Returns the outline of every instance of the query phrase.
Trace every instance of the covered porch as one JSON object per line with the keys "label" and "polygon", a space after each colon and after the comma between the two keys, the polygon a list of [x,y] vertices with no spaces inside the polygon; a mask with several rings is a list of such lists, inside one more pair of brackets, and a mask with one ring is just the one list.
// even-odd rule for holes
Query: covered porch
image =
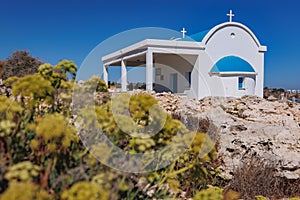
{"label": "covered porch", "polygon": [[[114,52],[103,57],[102,56],[103,68],[103,78],[107,85],[109,76],[108,71],[108,67],[112,66],[116,66],[120,67],[121,73],[120,81],[121,83],[121,91],[126,92],[127,90],[128,79],[127,72],[127,67],[145,67],[146,79],[146,90],[150,91],[153,90],[153,82],[157,85],[162,84],[170,88],[173,93],[177,93],[189,88],[191,84],[191,74],[196,64],[200,51],[204,49],[200,42],[183,41],[169,40],[171,41],[161,40],[147,39],[120,50]],[[184,84],[184,79],[186,79]]]}

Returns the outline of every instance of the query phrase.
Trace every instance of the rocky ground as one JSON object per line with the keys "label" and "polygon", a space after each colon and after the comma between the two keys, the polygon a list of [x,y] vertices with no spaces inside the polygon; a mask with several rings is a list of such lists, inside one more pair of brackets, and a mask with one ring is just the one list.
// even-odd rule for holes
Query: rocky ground
{"label": "rocky ground", "polygon": [[275,163],[277,167],[278,175],[291,179],[300,179],[300,104],[289,102],[270,102],[262,98],[251,96],[247,96],[240,98],[231,98],[209,97],[204,98],[198,101],[189,99],[168,93],[150,93],[156,98],[163,109],[174,116],[179,116],[183,119],[188,119],[184,116],[192,116],[198,120],[199,124],[198,130],[208,132],[218,144],[219,157],[223,163],[221,167],[225,175],[230,178],[234,172],[243,162],[248,163],[253,157]]}
{"label": "rocky ground", "polygon": [[208,116],[213,124],[218,127],[219,145],[218,152],[224,163],[223,168],[227,175],[232,174],[235,168],[240,165],[241,161],[249,163],[252,157],[258,157],[264,160],[276,163],[277,169],[279,174],[290,179],[296,179],[300,178],[300,105],[287,103],[269,102],[264,99],[249,96],[238,99],[234,98],[227,98],[221,106],[206,106],[215,98],[205,98],[200,101],[204,108],[204,112],[200,114],[205,117]]}

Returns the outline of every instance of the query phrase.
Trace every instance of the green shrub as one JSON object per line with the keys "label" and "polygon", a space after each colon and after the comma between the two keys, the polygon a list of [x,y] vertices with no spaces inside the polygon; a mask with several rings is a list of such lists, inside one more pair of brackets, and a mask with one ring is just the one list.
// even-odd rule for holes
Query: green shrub
{"label": "green shrub", "polygon": [[86,91],[93,92],[107,92],[108,90],[108,88],[105,82],[98,76],[93,76],[85,82],[84,83],[84,88]]}
{"label": "green shrub", "polygon": [[29,182],[24,182],[18,183],[20,182],[13,182],[15,183],[11,183],[8,189],[0,196],[0,200],[33,200],[31,199],[40,200],[52,200],[53,198],[52,196],[48,194],[45,190],[40,189],[40,187],[39,186]]}
{"label": "green shrub", "polygon": [[86,199],[93,200],[100,200],[98,199],[104,200],[108,199],[108,195],[106,191],[100,189],[96,184],[88,182],[79,182],[74,185],[68,190],[64,191],[61,196],[61,199],[64,200],[88,200]]}
{"label": "green shrub", "polygon": [[[41,65],[37,74],[26,76],[19,78],[13,77],[6,80],[6,84],[12,88],[13,96],[9,98],[0,95],[0,190],[0,199],[67,199],[179,199],[183,198],[204,199],[237,199],[239,195],[232,190],[223,191],[222,187],[225,181],[218,167],[217,153],[214,143],[207,134],[188,130],[181,122],[173,118],[161,109],[153,96],[145,94],[133,95],[124,94],[113,95],[103,104],[82,105],[77,114],[70,106],[74,87],[89,93],[107,91],[107,87],[100,77],[93,77],[81,86],[76,86],[74,79],[77,68],[73,62],[63,61],[54,66],[47,64]],[[126,162],[126,157],[119,156],[113,149],[102,143],[96,143],[104,133],[118,148],[123,150],[128,155],[136,155],[143,153],[142,161],[144,169],[144,173],[124,173],[106,166],[98,161],[95,152],[102,154],[102,159],[122,163]],[[71,74],[73,80],[68,80],[67,74]],[[154,158],[152,153],[162,151]],[[76,134],[75,123],[80,131]],[[91,146],[85,147],[86,139]],[[103,133],[93,132],[99,128]],[[92,93],[90,102],[95,101]],[[84,140],[79,140],[79,136]]]}
{"label": "green shrub", "polygon": [[8,171],[5,175],[5,178],[10,181],[31,182],[33,179],[39,176],[39,171],[42,169],[38,166],[33,164],[29,161],[23,161],[25,162],[20,162],[10,167],[9,172]]}
{"label": "green shrub", "polygon": [[223,189],[216,187],[208,187],[210,188],[201,191],[197,193],[193,199],[194,200],[223,200]]}

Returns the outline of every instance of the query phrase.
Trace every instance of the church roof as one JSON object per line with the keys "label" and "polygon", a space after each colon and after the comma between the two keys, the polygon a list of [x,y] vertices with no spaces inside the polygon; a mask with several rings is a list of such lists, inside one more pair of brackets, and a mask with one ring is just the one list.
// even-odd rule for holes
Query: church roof
{"label": "church roof", "polygon": [[217,61],[212,68],[210,72],[214,73],[221,72],[255,72],[253,68],[248,62],[241,58],[236,56],[226,56]]}
{"label": "church roof", "polygon": [[191,35],[190,34],[190,38],[191,38],[196,41],[199,42],[201,42],[206,35],[210,30],[204,30],[206,31],[199,32],[195,34]]}
{"label": "church roof", "polygon": [[182,41],[192,41],[201,42],[203,39],[207,34],[210,30],[210,29],[203,31],[202,31],[186,37],[179,40]]}

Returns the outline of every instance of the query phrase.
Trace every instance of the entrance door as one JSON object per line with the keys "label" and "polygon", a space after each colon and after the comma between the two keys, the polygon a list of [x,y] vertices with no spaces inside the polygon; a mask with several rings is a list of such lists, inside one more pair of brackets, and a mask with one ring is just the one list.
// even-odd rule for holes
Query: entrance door
{"label": "entrance door", "polygon": [[177,87],[178,81],[178,77],[177,73],[173,73],[171,74],[170,75],[170,87],[172,88],[170,88],[173,93],[177,93]]}

